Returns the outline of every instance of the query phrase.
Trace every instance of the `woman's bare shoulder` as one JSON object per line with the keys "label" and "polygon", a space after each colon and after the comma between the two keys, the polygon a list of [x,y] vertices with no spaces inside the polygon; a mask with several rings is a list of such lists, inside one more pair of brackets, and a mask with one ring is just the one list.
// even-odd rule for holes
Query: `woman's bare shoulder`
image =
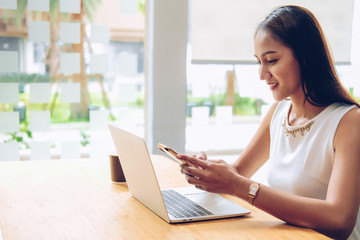
{"label": "woman's bare shoulder", "polygon": [[340,123],[342,125],[353,124],[357,126],[348,126],[351,127],[356,127],[360,128],[360,109],[359,107],[355,107],[347,112],[343,117]]}
{"label": "woman's bare shoulder", "polygon": [[357,141],[360,147],[360,109],[359,107],[355,107],[347,112],[343,117],[340,122],[335,136],[335,143],[338,142]]}

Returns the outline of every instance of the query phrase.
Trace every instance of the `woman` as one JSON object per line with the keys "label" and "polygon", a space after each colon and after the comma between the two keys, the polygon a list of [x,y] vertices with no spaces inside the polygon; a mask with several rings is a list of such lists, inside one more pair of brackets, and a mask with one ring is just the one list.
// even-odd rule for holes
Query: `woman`
{"label": "woman", "polygon": [[[340,83],[324,35],[318,22],[311,12],[304,8],[296,6],[284,6],[273,11],[259,26],[255,34],[255,56],[259,63],[259,76],[269,87],[277,103],[271,107],[253,138],[234,164],[230,165],[222,160],[207,160],[205,152],[194,156],[180,155],[176,156],[196,166],[182,165],[182,172],[186,174],[187,181],[200,189],[213,192],[233,195],[248,201],[255,206],[291,224],[312,228],[332,238],[341,239],[360,239],[359,203],[360,199],[360,105],[352,98]],[[268,159],[271,163],[268,180],[269,187],[254,182],[250,178]]]}

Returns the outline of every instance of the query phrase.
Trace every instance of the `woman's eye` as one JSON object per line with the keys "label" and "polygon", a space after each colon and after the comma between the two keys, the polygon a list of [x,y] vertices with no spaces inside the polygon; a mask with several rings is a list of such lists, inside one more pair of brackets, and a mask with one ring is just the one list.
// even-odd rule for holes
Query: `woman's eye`
{"label": "woman's eye", "polygon": [[274,63],[277,62],[277,59],[272,59],[274,60],[269,60],[266,62],[270,63]]}

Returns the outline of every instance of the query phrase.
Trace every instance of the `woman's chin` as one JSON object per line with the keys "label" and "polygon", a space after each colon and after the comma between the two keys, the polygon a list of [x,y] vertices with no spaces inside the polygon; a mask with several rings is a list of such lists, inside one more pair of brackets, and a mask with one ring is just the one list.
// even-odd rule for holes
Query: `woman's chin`
{"label": "woman's chin", "polygon": [[289,100],[289,97],[287,96],[285,96],[273,93],[272,96],[273,94],[273,99],[277,102],[279,102],[285,100]]}

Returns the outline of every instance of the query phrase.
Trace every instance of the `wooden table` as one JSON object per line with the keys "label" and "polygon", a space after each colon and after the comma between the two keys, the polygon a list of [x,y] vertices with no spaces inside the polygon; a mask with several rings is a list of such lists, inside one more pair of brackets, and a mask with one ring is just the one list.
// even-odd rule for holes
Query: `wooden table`
{"label": "wooden table", "polygon": [[[96,239],[128,239],[132,240],[143,239],[227,239],[329,239],[324,236],[312,230],[289,225],[251,206],[244,201],[226,196],[253,211],[250,215],[245,217],[199,222],[175,224],[169,224],[149,210],[131,196],[126,184],[115,184],[110,181],[109,159],[76,159],[69,160],[0,162],[0,224],[4,240],[31,239],[37,240],[46,239],[79,239],[83,240]],[[159,155],[152,157],[161,188],[188,186],[179,171],[178,165],[171,160]]]}

